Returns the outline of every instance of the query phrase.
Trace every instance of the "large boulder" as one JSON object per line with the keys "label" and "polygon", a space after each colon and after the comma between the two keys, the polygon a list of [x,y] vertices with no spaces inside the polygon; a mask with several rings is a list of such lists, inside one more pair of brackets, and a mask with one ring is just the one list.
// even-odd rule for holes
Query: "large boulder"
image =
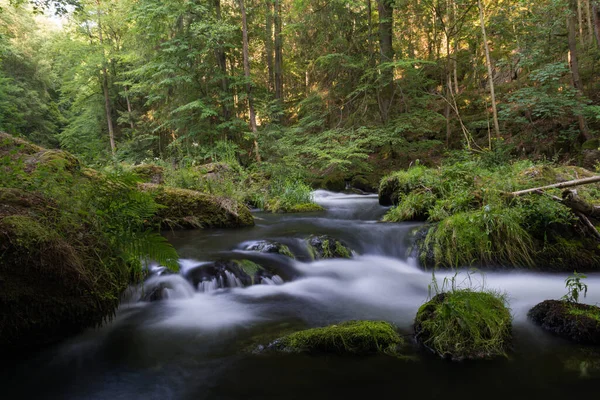
{"label": "large boulder", "polygon": [[108,244],[104,238],[90,231],[84,226],[65,225],[60,213],[53,202],[37,194],[24,192],[17,189],[0,188],[0,288],[0,352],[33,349],[59,341],[84,329],[100,325],[104,320],[112,315],[118,304],[118,296],[127,284],[127,276],[115,273],[118,269],[102,263],[98,258],[98,254],[106,254]]}
{"label": "large boulder", "polygon": [[165,207],[157,212],[157,218],[163,228],[182,228],[186,229],[201,228],[234,228],[254,225],[254,219],[248,208],[243,204],[233,199],[211,195],[191,190],[171,188],[152,184],[141,184],[140,189],[155,194],[156,202]]}
{"label": "large boulder", "polygon": [[404,344],[404,340],[389,323],[381,321],[349,321],[338,324],[320,328],[315,328],[297,332],[276,340],[261,350],[268,350],[282,352],[300,352],[316,354],[363,355],[381,353],[391,355],[400,355],[400,347]]}
{"label": "large boulder", "polygon": [[419,308],[415,321],[415,337],[418,343],[440,356],[453,360],[476,359],[485,359],[500,356],[505,356],[511,345],[511,315],[502,298],[492,293],[467,290],[456,290],[448,293],[441,293]]}
{"label": "large boulder", "polygon": [[554,334],[578,343],[600,345],[600,307],[596,306],[557,300],[546,300],[533,307],[528,313],[529,319],[544,329]]}

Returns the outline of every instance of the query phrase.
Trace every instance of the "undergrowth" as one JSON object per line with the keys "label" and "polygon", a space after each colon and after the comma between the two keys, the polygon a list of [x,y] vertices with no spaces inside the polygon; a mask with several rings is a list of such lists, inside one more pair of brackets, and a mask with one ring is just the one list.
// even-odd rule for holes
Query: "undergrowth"
{"label": "undergrowth", "polygon": [[[380,196],[395,204],[382,219],[387,222],[416,221],[426,221],[433,224],[420,245],[420,259],[426,265],[453,267],[473,265],[504,265],[532,267],[539,264],[542,257],[545,263],[558,262],[554,254],[560,240],[575,240],[577,235],[573,228],[578,220],[569,208],[554,199],[562,194],[560,189],[547,190],[542,194],[533,194],[517,197],[509,196],[512,191],[552,184],[557,182],[591,176],[590,172],[578,167],[560,166],[545,162],[533,162],[526,160],[505,163],[497,161],[493,154],[467,154],[463,152],[450,157],[440,168],[427,168],[417,165],[406,170],[393,173],[381,181]],[[588,260],[595,259],[593,249],[584,253],[573,251],[563,252],[562,259],[568,256],[578,265],[586,266]],[[592,202],[600,200],[600,185],[587,185],[578,189],[578,194],[584,199]]]}

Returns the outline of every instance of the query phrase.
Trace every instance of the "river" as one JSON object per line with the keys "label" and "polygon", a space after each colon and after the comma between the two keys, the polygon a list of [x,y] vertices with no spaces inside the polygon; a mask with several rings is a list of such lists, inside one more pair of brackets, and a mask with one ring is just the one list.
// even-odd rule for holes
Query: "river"
{"label": "river", "polygon": [[[274,215],[256,212],[256,227],[233,230],[180,231],[165,234],[182,256],[180,275],[155,275],[146,285],[166,284],[168,298],[157,302],[141,302],[133,295],[123,302],[114,319],[104,327],[90,331],[46,351],[2,367],[0,399],[162,399],[326,399],[392,396],[427,398],[567,398],[597,395],[600,382],[600,356],[587,356],[587,350],[541,332],[526,319],[527,310],[540,301],[563,296],[566,275],[516,271],[473,273],[469,282],[464,271],[456,280],[463,285],[481,286],[506,293],[514,318],[514,350],[507,359],[492,361],[452,363],[415,348],[412,361],[383,356],[362,357],[314,356],[295,354],[255,354],[252,350],[278,333],[355,319],[385,320],[394,324],[409,340],[416,311],[427,299],[432,273],[420,270],[407,253],[409,232],[419,225],[377,223],[386,209],[378,205],[376,196],[346,195],[317,190],[315,200],[327,209],[322,213],[298,215]],[[247,258],[271,264],[287,282],[275,279],[243,288],[233,281],[226,288],[194,287],[184,277],[204,263],[219,258]],[[343,240],[360,255],[350,260],[310,261],[302,240],[311,234],[327,234]],[[243,251],[246,244],[266,238],[287,244],[297,256],[297,262],[278,255]],[[590,304],[600,303],[600,274],[588,274],[589,294],[583,301]],[[439,282],[452,274],[436,273]]]}

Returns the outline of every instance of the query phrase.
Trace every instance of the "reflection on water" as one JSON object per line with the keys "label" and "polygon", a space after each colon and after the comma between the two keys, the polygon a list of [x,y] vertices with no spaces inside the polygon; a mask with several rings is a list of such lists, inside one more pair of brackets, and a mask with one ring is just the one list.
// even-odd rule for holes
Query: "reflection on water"
{"label": "reflection on water", "polygon": [[[30,359],[7,365],[0,381],[8,399],[256,399],[353,398],[376,395],[465,398],[482,397],[553,398],[597,394],[598,372],[587,371],[591,364],[578,358],[579,348],[545,334],[526,321],[526,311],[540,300],[563,296],[565,275],[513,272],[493,272],[471,275],[471,285],[485,287],[506,293],[515,319],[515,350],[510,359],[488,362],[453,364],[419,352],[417,361],[408,362],[383,356],[356,359],[336,356],[319,357],[298,355],[254,355],[251,348],[286,332],[353,319],[381,319],[394,323],[403,334],[410,335],[416,310],[427,298],[432,276],[407,260],[407,235],[416,225],[375,223],[385,210],[373,196],[349,196],[317,191],[314,198],[328,210],[315,215],[276,215],[258,214],[257,227],[232,231],[218,230],[167,233],[169,238],[182,253],[180,275],[160,275],[161,269],[140,288],[132,289],[113,321],[101,329],[89,332]],[[252,258],[278,270],[277,274],[246,288],[234,279],[226,285],[206,280],[195,288],[185,277],[215,258]],[[303,239],[310,234],[328,234],[344,240],[361,255],[351,260],[322,260],[309,263]],[[276,254],[258,254],[240,251],[245,241],[271,239],[288,245],[300,260],[293,261]],[[586,281],[590,288],[586,303],[600,303],[600,275],[592,274]],[[160,301],[137,302],[155,289],[159,288]],[[437,273],[439,283],[453,275]],[[456,276],[457,283],[466,282],[467,274]]]}

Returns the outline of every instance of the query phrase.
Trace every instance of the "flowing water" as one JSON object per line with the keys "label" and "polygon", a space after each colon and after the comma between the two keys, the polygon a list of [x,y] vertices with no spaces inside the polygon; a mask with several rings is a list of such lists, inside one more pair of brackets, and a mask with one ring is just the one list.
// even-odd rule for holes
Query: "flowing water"
{"label": "flowing water", "polygon": [[[456,279],[464,284],[480,285],[506,293],[514,316],[514,350],[509,358],[495,361],[452,363],[415,349],[413,362],[385,356],[352,357],[287,354],[254,354],[252,350],[286,332],[354,319],[386,320],[396,325],[409,341],[416,309],[427,299],[431,273],[420,270],[408,255],[408,233],[419,225],[376,223],[386,210],[378,205],[376,196],[348,195],[317,191],[314,198],[328,210],[324,213],[300,215],[270,215],[256,212],[256,227],[242,229],[175,232],[166,235],[182,255],[180,275],[169,275],[157,267],[142,288],[129,290],[114,320],[103,328],[90,331],[56,347],[13,363],[4,363],[0,384],[0,399],[306,399],[361,398],[378,395],[429,398],[564,398],[579,396],[598,396],[600,380],[600,356],[542,332],[526,320],[526,311],[541,300],[563,296],[565,275],[521,272],[490,272],[472,275],[470,284],[464,272]],[[277,272],[247,287],[231,272],[202,278],[194,287],[186,277],[214,259],[254,259]],[[310,262],[303,239],[312,234],[327,234],[343,240],[360,255],[350,260],[325,260]],[[248,244],[264,238],[284,243],[297,255],[297,262],[280,255],[244,251]],[[590,288],[585,303],[600,303],[600,275],[590,273],[586,282]],[[155,290],[159,290],[161,301],[137,301]],[[438,281],[449,275],[437,274]]]}

